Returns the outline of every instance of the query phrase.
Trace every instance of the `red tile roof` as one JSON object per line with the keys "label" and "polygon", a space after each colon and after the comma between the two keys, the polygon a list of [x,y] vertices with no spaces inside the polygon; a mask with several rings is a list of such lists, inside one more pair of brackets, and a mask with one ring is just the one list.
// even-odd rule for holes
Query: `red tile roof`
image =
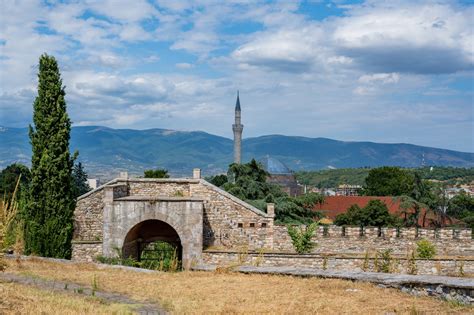
{"label": "red tile roof", "polygon": [[[323,205],[317,204],[313,209],[323,213],[324,215],[332,220],[334,220],[336,216],[342,213],[345,213],[349,207],[353,205],[357,205],[362,208],[366,206],[371,200],[380,200],[385,203],[390,213],[397,215],[401,215],[400,201],[393,197],[389,196],[326,196]],[[431,221],[428,219],[433,219],[434,215],[430,212],[428,213],[426,222],[427,224]],[[419,220],[419,224],[422,225],[423,212],[426,210],[422,209]]]}

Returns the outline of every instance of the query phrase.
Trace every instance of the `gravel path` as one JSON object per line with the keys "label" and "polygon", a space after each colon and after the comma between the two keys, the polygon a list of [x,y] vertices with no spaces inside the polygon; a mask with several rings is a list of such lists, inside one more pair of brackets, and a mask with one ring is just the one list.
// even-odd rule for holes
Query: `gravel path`
{"label": "gravel path", "polygon": [[41,289],[50,290],[61,293],[65,293],[83,296],[94,296],[110,303],[117,303],[130,305],[133,310],[139,314],[148,315],[168,314],[166,311],[157,305],[152,303],[145,303],[134,300],[125,295],[101,291],[97,290],[93,290],[82,285],[70,282],[59,281],[42,279],[34,276],[6,273],[0,273],[0,282],[12,282],[35,287]]}

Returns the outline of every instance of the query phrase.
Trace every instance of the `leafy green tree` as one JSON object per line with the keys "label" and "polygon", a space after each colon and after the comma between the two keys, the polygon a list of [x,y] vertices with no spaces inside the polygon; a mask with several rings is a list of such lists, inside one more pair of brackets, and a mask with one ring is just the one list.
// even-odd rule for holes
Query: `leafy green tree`
{"label": "leafy green tree", "polygon": [[221,175],[217,175],[206,178],[207,181],[218,187],[220,187],[224,185],[224,184],[228,182],[228,180],[227,175],[223,174],[219,174]]}
{"label": "leafy green tree", "polygon": [[362,217],[362,209],[356,204],[354,204],[349,207],[345,213],[340,213],[342,214],[337,215],[334,221],[334,224],[342,226],[343,225],[354,225],[361,226],[363,218]]}
{"label": "leafy green tree", "polygon": [[84,169],[81,162],[75,164],[73,168],[72,174],[74,183],[75,196],[76,198],[86,193],[91,190],[91,188],[88,183],[87,181],[88,177],[87,174]]}
{"label": "leafy green tree", "polygon": [[454,216],[452,217],[460,218],[464,217],[468,215],[474,215],[474,197],[470,196],[466,192],[462,191],[461,193],[457,195],[450,199],[447,211],[449,215]]}
{"label": "leafy green tree", "polygon": [[376,200],[370,200],[367,205],[363,208],[361,208],[357,205],[353,205],[349,208],[347,212],[336,216],[334,223],[338,225],[371,226],[375,226],[379,227],[386,226],[391,226],[396,224],[397,220],[394,216],[390,214],[387,207],[385,203],[380,200],[374,199]]}
{"label": "leafy green tree", "polygon": [[463,221],[467,224],[472,228],[474,228],[474,198],[463,191],[461,193],[455,196],[451,199],[449,201],[447,210],[447,214]]}
{"label": "leafy green tree", "polygon": [[239,198],[243,200],[256,200],[265,199],[270,193],[275,197],[282,197],[286,195],[277,185],[265,182],[268,174],[264,169],[261,164],[254,159],[252,159],[249,163],[243,164],[232,163],[229,167],[227,178],[228,181],[222,186],[223,189]]}
{"label": "leafy green tree", "polygon": [[77,153],[72,158],[69,151],[70,130],[71,123],[66,110],[65,92],[62,82],[58,65],[54,57],[45,54],[40,57],[39,63],[38,86],[38,95],[35,100],[33,117],[34,127],[30,126],[29,134],[33,152],[32,157],[31,180],[27,199],[27,204],[23,213],[25,224],[25,254],[36,254],[41,256],[63,258],[71,258],[71,243],[73,228],[73,214],[75,203],[72,170]]}
{"label": "leafy green tree", "polygon": [[144,173],[144,178],[169,178],[168,170],[164,169],[154,169],[156,170],[151,169],[149,170],[145,170]]}
{"label": "leafy green tree", "polygon": [[377,168],[370,170],[365,182],[364,191],[365,195],[372,196],[398,196],[411,194],[413,190],[414,180],[414,176],[409,172],[397,167],[389,167],[385,167]]}
{"label": "leafy green tree", "polygon": [[[19,163],[15,163],[8,166],[0,172],[0,197],[5,197],[9,199],[13,193],[15,189],[18,179],[21,175],[19,186],[20,191],[26,190],[31,179],[31,175],[30,171],[27,167]],[[17,193],[19,196],[20,194],[18,191]]]}
{"label": "leafy green tree", "polygon": [[321,213],[313,210],[315,203],[323,203],[323,197],[318,194],[308,194],[301,196],[291,197],[281,190],[279,186],[266,181],[268,174],[260,163],[253,159],[249,163],[243,164],[230,164],[227,176],[223,175],[219,175],[209,179],[212,182],[238,198],[246,201],[262,211],[266,211],[266,203],[275,203],[275,220],[277,223],[290,224],[311,223],[316,218],[321,218]]}

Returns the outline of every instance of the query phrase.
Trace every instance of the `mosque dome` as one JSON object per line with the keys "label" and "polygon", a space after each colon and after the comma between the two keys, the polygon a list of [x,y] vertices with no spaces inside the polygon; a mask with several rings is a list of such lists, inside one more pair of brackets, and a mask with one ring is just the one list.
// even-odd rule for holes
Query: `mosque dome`
{"label": "mosque dome", "polygon": [[293,173],[291,171],[284,163],[277,159],[269,156],[266,156],[266,157],[260,160],[260,162],[263,166],[263,167],[269,174],[274,175],[288,175]]}

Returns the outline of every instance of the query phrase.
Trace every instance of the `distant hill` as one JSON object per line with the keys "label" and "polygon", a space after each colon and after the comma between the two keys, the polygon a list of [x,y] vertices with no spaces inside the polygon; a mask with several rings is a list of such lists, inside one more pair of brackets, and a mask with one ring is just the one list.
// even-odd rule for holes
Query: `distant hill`
{"label": "distant hill", "polygon": [[[71,150],[79,150],[79,156],[91,176],[111,177],[121,170],[127,170],[131,173],[142,174],[144,169],[160,167],[167,168],[174,175],[190,175],[192,168],[198,167],[203,169],[206,175],[225,171],[232,160],[233,141],[229,139],[199,131],[188,132],[160,129],[138,130],[118,129],[96,126],[72,127]],[[421,165],[423,153],[426,165],[466,167],[474,167],[474,153],[469,153],[405,144],[387,144],[367,142],[347,142],[321,138],[294,137],[278,135],[269,135],[243,140],[243,161],[249,160],[254,157],[260,159],[268,155],[278,158],[294,170],[310,170],[334,168],[373,167],[387,165],[410,167],[417,167]],[[0,127],[0,169],[14,162],[18,162],[29,165],[31,152],[27,128],[10,128]]]}

